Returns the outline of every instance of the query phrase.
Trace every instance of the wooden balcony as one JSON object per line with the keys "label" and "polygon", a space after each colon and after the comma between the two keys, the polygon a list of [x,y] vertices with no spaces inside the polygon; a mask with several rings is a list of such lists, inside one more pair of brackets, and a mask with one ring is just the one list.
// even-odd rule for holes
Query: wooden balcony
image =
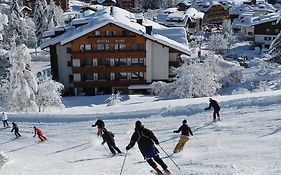
{"label": "wooden balcony", "polygon": [[72,67],[72,72],[75,73],[109,73],[113,73],[130,72],[146,72],[146,66],[144,65],[140,66],[106,66],[86,67]]}
{"label": "wooden balcony", "polygon": [[138,51],[133,51],[123,50],[121,51],[110,50],[106,51],[98,51],[80,52],[72,52],[72,58],[75,59],[91,59],[95,58],[98,59],[115,58],[145,58],[146,56],[146,51],[142,50]]}
{"label": "wooden balcony", "polygon": [[73,82],[74,86],[74,88],[85,88],[102,87],[122,87],[129,86],[131,84],[143,84],[147,82],[144,80],[111,80],[105,81],[99,80],[93,80],[91,81],[87,81],[81,82],[75,81]]}

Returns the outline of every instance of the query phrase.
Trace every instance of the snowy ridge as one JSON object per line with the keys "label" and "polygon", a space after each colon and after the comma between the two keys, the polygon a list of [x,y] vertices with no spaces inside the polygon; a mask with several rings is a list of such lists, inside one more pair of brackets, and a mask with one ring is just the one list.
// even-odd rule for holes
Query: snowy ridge
{"label": "snowy ridge", "polygon": [[[9,114],[11,120],[23,122],[48,122],[46,123],[67,122],[92,121],[101,115],[105,120],[119,119],[146,118],[155,115],[160,114],[164,116],[167,115],[175,116],[180,115],[194,115],[201,112],[207,106],[208,98],[185,99],[169,100],[159,100],[151,98],[151,101],[130,104],[131,102],[122,101],[122,104],[113,106],[108,106],[105,104],[94,105],[92,104],[87,104],[87,106],[66,107],[64,111],[52,113],[23,113]],[[281,90],[276,91],[272,91],[268,92],[247,94],[227,96],[219,96],[214,98],[219,101],[222,108],[236,108],[238,109],[244,106],[250,106],[259,107],[272,105],[277,103],[281,103]],[[79,101],[79,97],[70,97],[68,98],[64,98],[64,103],[69,103],[66,101],[75,101],[75,99]],[[96,101],[90,97],[88,101],[92,102]],[[76,110],[83,108],[82,112],[81,114],[81,110]],[[149,103],[149,109],[146,107]]]}

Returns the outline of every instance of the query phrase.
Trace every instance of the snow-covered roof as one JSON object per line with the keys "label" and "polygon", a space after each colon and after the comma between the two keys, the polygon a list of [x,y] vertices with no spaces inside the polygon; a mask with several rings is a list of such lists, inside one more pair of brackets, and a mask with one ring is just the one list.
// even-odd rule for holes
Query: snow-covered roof
{"label": "snow-covered roof", "polygon": [[183,0],[179,2],[178,1],[177,5],[181,4],[181,3],[187,6],[191,6],[192,5],[191,0]]}
{"label": "snow-covered roof", "polygon": [[201,6],[199,8],[200,11],[203,12],[207,12],[211,7],[219,5],[220,6],[224,7],[222,4],[216,1],[210,0],[202,0],[201,2]]}
{"label": "snow-covered roof", "polygon": [[280,18],[280,12],[275,12],[277,13],[272,13],[265,15],[263,15],[255,17],[246,17],[242,19],[235,21],[235,26],[245,27],[254,26],[260,24],[269,22],[277,20],[281,19]]}
{"label": "snow-covered roof", "polygon": [[[79,26],[75,28],[70,28],[64,33],[54,38],[47,39],[46,41],[41,44],[41,48],[45,48],[51,45],[54,45],[59,43],[63,45],[68,43],[78,38],[99,28],[111,23],[145,37],[151,40],[172,48],[189,55],[190,52],[187,46],[186,34],[182,32],[184,29],[177,28],[172,31],[168,28],[152,21],[147,19],[143,19],[143,23],[142,25],[136,22],[136,19],[134,14],[118,7],[107,7],[99,10],[88,18],[82,18],[81,20],[84,25]],[[152,26],[153,31],[157,31],[155,34],[153,33],[150,35],[146,33],[146,26]],[[171,32],[174,32],[176,29],[180,38],[175,38]],[[79,19],[77,19],[74,23],[78,23]]]}
{"label": "snow-covered roof", "polygon": [[26,9],[30,11],[32,11],[32,9],[27,6],[23,6],[20,11],[24,11],[22,10]]}
{"label": "snow-covered roof", "polygon": [[240,4],[242,5],[237,5],[230,8],[229,13],[231,15],[239,15],[246,12],[254,12],[254,8],[251,6],[247,4]]}
{"label": "snow-covered roof", "polygon": [[188,8],[185,12],[185,14],[189,16],[190,18],[197,19],[203,19],[204,15],[204,13],[197,10],[197,9],[190,7],[192,8]]}
{"label": "snow-covered roof", "polygon": [[273,5],[268,3],[264,1],[258,1],[254,7],[254,10],[259,11],[274,12],[276,12],[276,10]]}
{"label": "snow-covered roof", "polygon": [[188,19],[193,19],[191,20],[198,19],[203,19],[204,15],[204,13],[200,12],[194,8],[190,7],[185,11],[180,11],[176,9],[178,8],[169,8],[163,11],[157,18],[157,22],[158,22],[161,24],[168,26],[178,26],[183,27],[187,25]]}

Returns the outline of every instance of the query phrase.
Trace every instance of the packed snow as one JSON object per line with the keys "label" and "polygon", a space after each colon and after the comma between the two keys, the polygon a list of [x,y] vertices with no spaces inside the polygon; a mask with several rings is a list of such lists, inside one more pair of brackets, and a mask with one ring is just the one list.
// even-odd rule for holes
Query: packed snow
{"label": "packed snow", "polygon": [[[64,98],[65,110],[58,112],[53,111],[42,113],[8,113],[10,121],[16,121],[20,128],[21,138],[16,140],[14,134],[10,133],[10,128],[0,130],[1,143],[1,150],[9,158],[0,170],[0,174],[9,175],[31,175],[36,174],[45,175],[66,175],[77,174],[114,175],[119,174],[124,158],[124,154],[112,157],[107,147],[101,145],[102,140],[96,136],[96,128],[91,127],[97,117],[102,117],[106,124],[106,128],[115,134],[116,145],[125,153],[125,147],[129,143],[130,137],[134,130],[135,120],[141,120],[145,126],[153,131],[160,141],[160,145],[182,169],[178,169],[160,148],[160,155],[168,165],[173,174],[207,174],[280,174],[281,153],[280,148],[281,128],[280,117],[281,107],[280,103],[281,91],[214,97],[219,103],[221,107],[221,122],[212,122],[212,111],[203,111],[208,105],[208,98],[185,99],[179,100],[161,100],[151,96],[136,95],[124,96],[118,105],[108,106],[105,101],[109,96],[83,97],[70,97]],[[124,175],[133,173],[137,175],[149,174],[151,169],[144,161],[136,145],[128,153],[123,171]],[[171,154],[180,135],[172,132],[180,126],[183,119],[187,119],[194,134],[181,153]],[[33,125],[40,127],[48,140],[40,143],[38,138],[33,138]]]}

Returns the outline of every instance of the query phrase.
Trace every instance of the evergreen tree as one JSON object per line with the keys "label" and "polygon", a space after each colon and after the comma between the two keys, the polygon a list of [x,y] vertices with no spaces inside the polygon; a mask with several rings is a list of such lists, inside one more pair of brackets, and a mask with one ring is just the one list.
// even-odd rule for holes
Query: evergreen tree
{"label": "evergreen tree", "polygon": [[46,0],[37,0],[35,4],[33,18],[33,20],[35,24],[35,34],[37,38],[39,43],[41,42],[43,33],[48,30],[48,6]]}
{"label": "evergreen tree", "polygon": [[3,44],[5,49],[10,49],[13,44],[14,44],[18,45],[31,43],[35,41],[34,29],[34,25],[33,24],[30,20],[23,18],[21,12],[20,14],[19,6],[17,0],[14,0],[11,6],[10,13],[8,16],[8,23],[4,28],[3,40]]}
{"label": "evergreen tree", "polygon": [[59,25],[63,24],[63,19],[62,17],[63,11],[59,6],[55,5],[54,1],[51,0],[50,3],[48,11],[48,29],[51,29]]}
{"label": "evergreen tree", "polygon": [[29,53],[28,48],[24,45],[20,45],[16,47],[14,45],[9,53],[10,64],[11,66],[9,69],[8,95],[9,104],[10,106],[10,110],[21,111],[35,111],[37,110],[37,106],[35,102],[35,93],[37,90],[37,81],[30,69],[31,61],[31,57]]}

